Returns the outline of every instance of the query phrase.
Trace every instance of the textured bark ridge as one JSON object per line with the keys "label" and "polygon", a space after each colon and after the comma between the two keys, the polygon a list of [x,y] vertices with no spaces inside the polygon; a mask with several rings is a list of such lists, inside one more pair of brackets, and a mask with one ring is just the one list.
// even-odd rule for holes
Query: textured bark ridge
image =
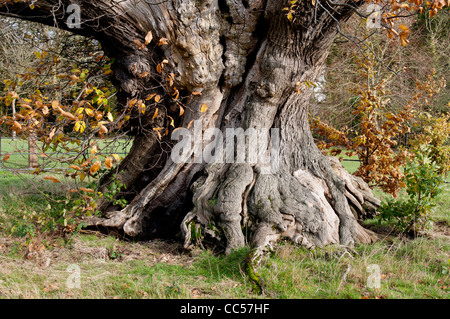
{"label": "textured bark ridge", "polygon": [[[175,74],[176,85],[185,95],[185,113],[178,123],[192,133],[199,127],[189,126],[194,120],[201,124],[203,138],[197,150],[211,153],[212,136],[206,138],[208,129],[217,128],[226,136],[229,128],[270,132],[262,137],[262,147],[256,161],[237,161],[245,149],[235,147],[233,160],[218,155],[215,162],[200,161],[195,148],[189,153],[185,162],[173,161],[164,145],[173,145],[169,138],[159,141],[150,129],[164,122],[172,107],[168,101],[156,120],[147,115],[140,119],[140,126],[131,152],[115,173],[132,191],[124,195],[131,201],[123,210],[105,202],[101,203],[104,213],[102,218],[92,219],[90,225],[117,229],[132,237],[172,236],[180,231],[186,248],[208,238],[224,242],[227,252],[248,244],[262,251],[281,238],[288,238],[296,243],[309,247],[338,243],[349,245],[358,242],[368,243],[376,239],[375,235],[361,226],[359,221],[374,216],[380,203],[373,195],[366,183],[348,173],[336,159],[323,156],[315,145],[308,125],[308,107],[312,89],[305,88],[299,95],[296,90],[297,83],[313,81],[320,75],[339,23],[352,15],[345,3],[356,5],[361,2],[341,1],[343,5],[332,7],[307,1],[298,8],[291,23],[282,11],[286,1],[194,0],[165,1],[156,3],[131,1],[82,1],[85,8],[102,8],[102,15],[87,9],[91,21],[80,33],[96,35],[112,57],[116,57],[115,75],[125,100],[133,97],[142,98],[159,83],[138,76],[144,72],[154,72],[156,65],[164,58],[169,61],[167,68]],[[151,30],[155,39],[167,37],[169,45],[161,47],[152,44],[143,51],[132,45],[133,39],[141,39]],[[117,24],[104,28],[93,27],[99,21],[106,21],[116,16]],[[102,179],[102,188],[111,180],[111,174]],[[207,112],[200,112],[203,104],[208,106]],[[262,158],[271,158],[269,166]],[[202,94],[189,95],[195,91]]]}

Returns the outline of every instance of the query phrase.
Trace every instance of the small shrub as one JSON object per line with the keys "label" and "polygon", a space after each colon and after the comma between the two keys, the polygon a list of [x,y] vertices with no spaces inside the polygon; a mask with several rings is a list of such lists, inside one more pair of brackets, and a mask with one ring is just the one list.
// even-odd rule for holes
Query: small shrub
{"label": "small shrub", "polygon": [[408,162],[405,168],[405,178],[407,198],[391,199],[383,202],[380,208],[380,220],[392,221],[399,227],[400,231],[407,233],[420,231],[425,229],[431,221],[430,216],[437,204],[437,197],[442,192],[443,176],[439,172],[441,171],[439,165],[432,161],[427,155],[428,151],[428,147],[423,147],[421,151],[416,151],[414,159]]}

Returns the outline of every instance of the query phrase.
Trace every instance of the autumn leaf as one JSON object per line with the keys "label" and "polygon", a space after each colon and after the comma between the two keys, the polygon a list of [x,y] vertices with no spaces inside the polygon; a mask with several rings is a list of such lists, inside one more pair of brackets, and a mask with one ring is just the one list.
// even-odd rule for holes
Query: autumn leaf
{"label": "autumn leaf", "polygon": [[98,122],[99,121],[103,118],[103,112],[97,111],[95,113],[95,118]]}
{"label": "autumn leaf", "polygon": [[101,163],[100,161],[96,161],[91,167],[90,169],[90,173],[93,174],[97,172],[101,167]]}
{"label": "autumn leaf", "polygon": [[111,157],[106,158],[105,160],[105,164],[106,168],[111,169],[113,165],[113,157],[109,156]]}
{"label": "autumn leaf", "polygon": [[107,119],[111,122],[115,121],[114,120],[113,116],[110,111],[109,113],[108,111],[107,115]]}
{"label": "autumn leaf", "polygon": [[4,162],[8,161],[9,157],[10,159],[10,154],[6,154],[3,158],[2,161]]}
{"label": "autumn leaf", "polygon": [[152,99],[152,98],[156,96],[156,93],[151,93],[153,94],[149,94],[146,98],[145,100],[147,100],[147,101]]}
{"label": "autumn leaf", "polygon": [[91,117],[95,116],[94,115],[94,111],[93,110],[89,108],[85,108],[84,110],[87,115]]}
{"label": "autumn leaf", "polygon": [[201,113],[203,113],[207,111],[208,107],[204,102],[201,106]]}
{"label": "autumn leaf", "polygon": [[152,118],[153,119],[155,119],[157,117],[159,109],[157,107],[155,111],[155,112]]}
{"label": "autumn leaf", "polygon": [[83,121],[78,121],[75,123],[74,130],[77,132],[82,133],[84,132],[86,127],[86,123]]}
{"label": "autumn leaf", "polygon": [[18,132],[22,131],[22,126],[19,122],[15,121],[13,121],[12,126],[13,131]]}
{"label": "autumn leaf", "polygon": [[400,38],[401,42],[401,44],[404,48],[409,42],[409,40],[408,40],[404,37],[401,36]]}
{"label": "autumn leaf", "polygon": [[179,92],[178,89],[175,88],[175,90],[173,94],[172,93],[173,98],[175,101],[178,100],[179,96]]}
{"label": "autumn leaf", "polygon": [[153,128],[153,129],[157,134],[159,139],[161,140],[162,137],[160,132],[158,132],[164,128]]}
{"label": "autumn leaf", "polygon": [[137,99],[133,99],[129,101],[128,105],[130,108],[134,106],[138,101]]}
{"label": "autumn leaf", "polygon": [[173,127],[175,127],[174,120],[171,116],[167,116],[169,117],[171,121],[170,120],[170,125]]}
{"label": "autumn leaf", "polygon": [[160,38],[160,40],[158,42],[158,46],[165,45],[169,44],[168,43],[168,39],[163,37],[164,38]]}
{"label": "autumn leaf", "polygon": [[153,39],[153,36],[151,31],[149,31],[145,37],[145,45],[146,45],[150,44]]}
{"label": "autumn leaf", "polygon": [[139,78],[144,78],[149,76],[151,74],[148,72],[144,72],[140,74],[139,73]]}
{"label": "autumn leaf", "polygon": [[60,109],[59,105],[59,101],[52,101],[52,107],[55,111],[56,110]]}
{"label": "autumn leaf", "polygon": [[108,133],[108,129],[103,125],[101,125],[99,131],[99,135],[102,136],[103,136],[103,135]]}
{"label": "autumn leaf", "polygon": [[79,190],[82,191],[89,193],[94,193],[94,190],[88,188],[80,187]]}
{"label": "autumn leaf", "polygon": [[59,180],[56,178],[51,176],[47,176],[43,178],[46,180],[49,180],[55,183],[61,183],[60,180]]}
{"label": "autumn leaf", "polygon": [[169,86],[172,87],[174,83],[175,76],[174,73],[170,73],[167,78],[168,82],[169,82]]}
{"label": "autumn leaf", "polygon": [[145,45],[141,43],[138,39],[134,39],[136,40],[133,40],[133,42],[140,50],[144,50],[145,49]]}
{"label": "autumn leaf", "polygon": [[47,106],[45,105],[43,105],[41,109],[43,115],[45,116],[49,114],[49,110]]}
{"label": "autumn leaf", "polygon": [[146,107],[145,103],[141,102],[138,106],[138,111],[143,114],[145,114],[146,108]]}

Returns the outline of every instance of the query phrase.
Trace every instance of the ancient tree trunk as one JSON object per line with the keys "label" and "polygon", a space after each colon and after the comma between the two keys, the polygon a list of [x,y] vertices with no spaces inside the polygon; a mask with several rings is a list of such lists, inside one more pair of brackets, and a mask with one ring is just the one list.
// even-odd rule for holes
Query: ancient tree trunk
{"label": "ancient tree trunk", "polygon": [[[156,91],[167,98],[157,106],[162,111],[154,120],[152,111],[136,118],[135,141],[131,152],[115,173],[132,190],[123,195],[131,201],[123,210],[103,202],[104,217],[91,220],[91,225],[120,229],[128,236],[161,236],[175,234],[181,230],[186,248],[200,239],[211,238],[224,241],[227,251],[249,244],[262,249],[283,236],[308,247],[337,243],[372,242],[374,235],[360,226],[357,220],[373,216],[379,204],[363,181],[348,174],[336,159],[324,157],[314,144],[308,123],[308,106],[312,89],[301,85],[314,80],[320,75],[339,23],[349,17],[351,13],[347,6],[332,6],[328,3],[305,1],[297,7],[291,22],[282,10],[288,1],[174,0],[152,4],[148,1],[82,1],[84,22],[77,32],[94,36],[101,41],[108,54],[116,58],[115,77],[122,90],[124,104],[131,98],[144,99],[147,95]],[[160,140],[152,129],[168,122],[169,115],[196,140],[193,147],[179,157],[179,142],[167,136]],[[164,89],[156,66],[165,59],[163,75],[173,73],[185,112],[180,118],[174,99]],[[136,44],[136,39],[142,43],[149,30],[155,39],[145,49]],[[41,18],[41,22],[51,24],[54,19],[64,19],[63,12]],[[257,132],[258,152],[251,153],[251,132]],[[53,1],[42,1],[41,16]],[[361,5],[358,1],[339,1],[343,4]],[[111,175],[103,177],[101,188],[108,183]],[[166,38],[168,45],[157,45],[160,38]],[[227,152],[219,153],[220,147],[226,144]]]}

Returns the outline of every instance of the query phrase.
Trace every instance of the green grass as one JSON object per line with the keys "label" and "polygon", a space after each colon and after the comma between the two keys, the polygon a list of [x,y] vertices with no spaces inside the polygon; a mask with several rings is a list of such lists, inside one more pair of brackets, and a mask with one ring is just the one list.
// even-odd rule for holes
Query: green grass
{"label": "green grass", "polygon": [[[26,234],[27,216],[32,216],[32,223],[36,223],[36,215],[56,213],[61,209],[51,199],[62,195],[61,185],[44,180],[40,177],[27,174],[16,175],[9,172],[0,172],[0,298],[218,298],[273,298],[277,299],[332,298],[435,298],[448,299],[450,295],[450,190],[448,183],[439,200],[439,208],[433,213],[434,226],[414,240],[397,234],[391,225],[373,220],[366,222],[366,226],[379,232],[381,239],[374,244],[351,247],[336,245],[310,250],[283,241],[268,255],[256,269],[263,277],[266,291],[264,295],[256,294],[243,270],[247,249],[237,250],[229,256],[217,255],[210,250],[181,251],[179,243],[163,241],[137,242],[122,241],[110,236],[80,233],[67,237],[57,236],[49,237],[37,232]],[[80,268],[80,288],[71,288],[66,284],[70,274],[66,270],[71,264]],[[26,237],[20,237],[10,231],[14,221],[21,221]],[[380,288],[370,288],[369,280],[374,273],[372,268],[379,269]],[[377,197],[389,197],[376,188],[374,192]]]}
{"label": "green grass", "polygon": [[337,157],[342,157],[343,159],[341,162],[341,163],[350,173],[354,173],[358,168],[360,165],[360,161],[359,161],[357,156],[350,157],[344,154],[342,154]]}

